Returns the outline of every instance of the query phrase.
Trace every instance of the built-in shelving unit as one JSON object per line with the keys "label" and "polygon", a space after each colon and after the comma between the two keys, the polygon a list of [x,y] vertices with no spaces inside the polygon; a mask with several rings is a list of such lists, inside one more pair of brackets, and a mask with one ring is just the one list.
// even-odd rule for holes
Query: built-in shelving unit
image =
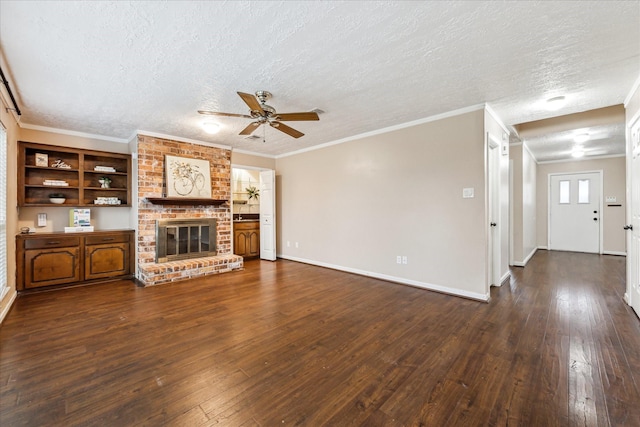
{"label": "built-in shelving unit", "polygon": [[[92,207],[131,206],[131,155],[79,149],[33,143],[20,141],[19,145],[18,206],[57,206]],[[53,194],[63,195],[64,201],[62,205],[51,202],[49,197]]]}

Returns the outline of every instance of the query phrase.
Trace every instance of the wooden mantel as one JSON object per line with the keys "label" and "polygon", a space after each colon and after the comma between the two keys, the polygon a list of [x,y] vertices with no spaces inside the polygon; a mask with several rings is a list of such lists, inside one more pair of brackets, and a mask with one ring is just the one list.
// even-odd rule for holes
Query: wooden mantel
{"label": "wooden mantel", "polygon": [[227,200],[222,200],[207,198],[194,198],[172,197],[155,198],[147,197],[146,200],[150,203],[157,205],[171,205],[194,206],[216,206],[224,204],[228,202]]}

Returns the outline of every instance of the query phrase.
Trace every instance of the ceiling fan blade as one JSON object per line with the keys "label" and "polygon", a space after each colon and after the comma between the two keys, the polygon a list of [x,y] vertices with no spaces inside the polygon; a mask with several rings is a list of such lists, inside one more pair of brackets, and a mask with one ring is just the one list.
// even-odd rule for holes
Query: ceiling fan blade
{"label": "ceiling fan blade", "polygon": [[304,121],[319,120],[318,114],[315,112],[297,112],[295,113],[280,113],[276,114],[277,120],[284,121]]}
{"label": "ceiling fan blade", "polygon": [[259,127],[260,123],[261,122],[252,122],[244,129],[238,134],[241,135],[249,135],[251,134]]}
{"label": "ceiling fan blade", "polygon": [[198,110],[198,114],[209,115],[221,116],[230,117],[253,118],[251,116],[243,114],[228,113],[218,112],[203,110]]}
{"label": "ceiling fan blade", "polygon": [[304,136],[304,133],[298,131],[282,123],[275,122],[271,122],[270,125],[274,128],[283,132],[295,138],[300,138],[298,137]]}
{"label": "ceiling fan blade", "polygon": [[254,95],[240,92],[237,92],[238,94],[249,107],[251,111],[257,111],[264,115],[264,112],[258,100]]}

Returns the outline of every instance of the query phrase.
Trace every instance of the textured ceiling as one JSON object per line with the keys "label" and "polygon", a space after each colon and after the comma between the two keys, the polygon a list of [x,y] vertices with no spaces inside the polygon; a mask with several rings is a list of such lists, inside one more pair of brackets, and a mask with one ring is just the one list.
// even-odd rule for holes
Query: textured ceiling
{"label": "textured ceiling", "polygon": [[[270,2],[212,1],[140,2],[0,1],[0,45],[8,76],[23,113],[21,123],[107,136],[125,141],[140,130],[220,144],[267,155],[278,155],[486,102],[508,126],[622,103],[640,74],[640,2],[498,2],[492,1],[434,2]],[[205,134],[198,125],[204,120],[196,111],[202,109],[246,114],[248,109],[235,91],[252,92],[266,89],[275,95],[269,103],[281,113],[324,109],[319,122],[289,122],[291,126],[307,134],[296,140],[272,128],[266,128],[266,143],[237,135],[249,122],[243,118],[217,118],[223,129],[216,135]],[[544,108],[544,100],[555,95],[565,95],[568,102],[562,110],[551,112]]]}

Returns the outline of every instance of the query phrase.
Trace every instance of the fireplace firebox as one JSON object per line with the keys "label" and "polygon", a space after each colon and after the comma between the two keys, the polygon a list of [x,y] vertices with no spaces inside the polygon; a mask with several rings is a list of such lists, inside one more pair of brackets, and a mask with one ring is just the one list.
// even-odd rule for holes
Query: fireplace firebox
{"label": "fireplace firebox", "polygon": [[216,242],[216,219],[206,218],[201,218],[197,219],[182,219],[160,220],[156,220],[156,263],[160,263],[185,259],[213,256],[217,255]]}

